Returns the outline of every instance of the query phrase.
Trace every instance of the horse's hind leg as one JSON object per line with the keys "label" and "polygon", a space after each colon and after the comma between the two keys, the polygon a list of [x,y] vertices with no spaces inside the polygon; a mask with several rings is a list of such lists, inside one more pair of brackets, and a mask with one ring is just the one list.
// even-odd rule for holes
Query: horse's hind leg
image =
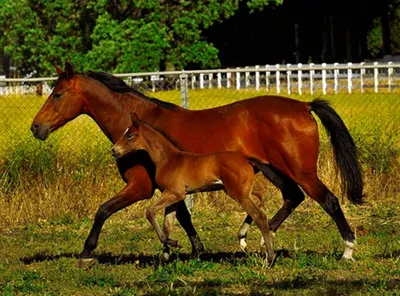
{"label": "horse's hind leg", "polygon": [[[279,211],[275,214],[269,222],[269,226],[271,231],[276,232],[280,226],[289,216],[293,211],[305,198],[304,194],[296,183],[288,177],[281,172],[270,165],[266,165],[267,170],[263,171],[264,176],[274,185],[281,190],[284,202],[282,206]],[[247,245],[246,241],[245,241],[248,230],[253,220],[250,216],[247,216],[243,224],[238,233],[238,237],[240,241],[241,245]]]}
{"label": "horse's hind leg", "polygon": [[311,178],[299,183],[309,196],[319,203],[324,209],[332,218],[336,224],[346,246],[343,256],[343,258],[352,260],[353,259],[352,255],[355,242],[355,238],[353,233],[343,213],[339,203],[338,199],[320,180],[316,175],[314,178]]}

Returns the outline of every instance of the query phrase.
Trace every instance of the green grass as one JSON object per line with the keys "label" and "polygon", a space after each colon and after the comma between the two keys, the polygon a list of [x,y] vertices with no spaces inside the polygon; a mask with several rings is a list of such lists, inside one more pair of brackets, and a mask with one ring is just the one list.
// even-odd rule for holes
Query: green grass
{"label": "green grass", "polygon": [[118,213],[107,222],[102,233],[96,255],[99,261],[89,269],[83,270],[76,267],[78,255],[91,225],[90,219],[67,220],[63,219],[31,224],[2,233],[0,237],[0,246],[3,251],[0,255],[0,291],[5,295],[23,294],[60,295],[211,295],[231,294],[304,295],[398,295],[400,291],[400,221],[397,217],[388,224],[386,218],[377,217],[370,207],[346,207],[346,214],[357,234],[358,241],[354,263],[340,260],[343,244],[336,228],[326,214],[313,202],[307,202],[294,212],[277,233],[275,240],[275,250],[284,250],[273,268],[264,268],[264,259],[258,251],[259,231],[252,227],[249,233],[249,247],[247,255],[239,251],[236,232],[245,215],[234,206],[223,212],[219,207],[205,206],[202,200],[196,204],[193,220],[208,251],[198,259],[189,259],[190,244],[178,225],[173,234],[183,245],[182,252],[173,254],[173,260],[165,265],[160,265],[159,256],[162,249],[155,234],[144,217],[121,220]]}

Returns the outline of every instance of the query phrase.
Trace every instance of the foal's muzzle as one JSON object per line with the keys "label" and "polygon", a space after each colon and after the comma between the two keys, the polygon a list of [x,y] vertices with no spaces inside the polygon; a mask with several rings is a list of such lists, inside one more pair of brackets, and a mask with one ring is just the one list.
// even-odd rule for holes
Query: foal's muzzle
{"label": "foal's muzzle", "polygon": [[114,146],[111,150],[112,156],[116,159],[120,158],[122,156],[121,153],[118,152],[115,148]]}

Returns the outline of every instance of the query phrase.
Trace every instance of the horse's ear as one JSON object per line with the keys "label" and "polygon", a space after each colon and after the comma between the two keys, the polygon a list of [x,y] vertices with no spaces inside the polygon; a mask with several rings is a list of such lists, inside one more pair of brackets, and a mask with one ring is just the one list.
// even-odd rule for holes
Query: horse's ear
{"label": "horse's ear", "polygon": [[131,112],[131,116],[132,124],[134,127],[139,128],[140,123],[140,119],[137,113],[135,112]]}
{"label": "horse's ear", "polygon": [[74,74],[74,72],[71,64],[70,61],[66,61],[65,66],[65,71],[67,78],[72,78],[72,77]]}
{"label": "horse's ear", "polygon": [[59,77],[63,72],[63,70],[59,67],[56,65],[55,64],[55,68],[58,75]]}

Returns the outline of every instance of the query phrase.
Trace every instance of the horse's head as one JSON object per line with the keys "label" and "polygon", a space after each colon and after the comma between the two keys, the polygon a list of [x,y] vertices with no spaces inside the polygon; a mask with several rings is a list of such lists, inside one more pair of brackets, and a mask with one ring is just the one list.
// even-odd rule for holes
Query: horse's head
{"label": "horse's head", "polygon": [[59,77],[53,90],[40,110],[35,117],[31,126],[31,130],[36,138],[42,140],[46,140],[49,134],[71,120],[82,114],[84,98],[83,96],[77,87],[76,81],[78,77],[74,72],[70,63],[66,62],[65,70],[64,71],[57,67],[56,68]]}
{"label": "horse's head", "polygon": [[141,122],[137,114],[133,112],[131,115],[132,121],[132,125],[128,127],[123,135],[115,144],[112,148],[112,153],[115,158],[120,158],[129,153],[145,149],[145,145],[139,131],[141,124]]}

